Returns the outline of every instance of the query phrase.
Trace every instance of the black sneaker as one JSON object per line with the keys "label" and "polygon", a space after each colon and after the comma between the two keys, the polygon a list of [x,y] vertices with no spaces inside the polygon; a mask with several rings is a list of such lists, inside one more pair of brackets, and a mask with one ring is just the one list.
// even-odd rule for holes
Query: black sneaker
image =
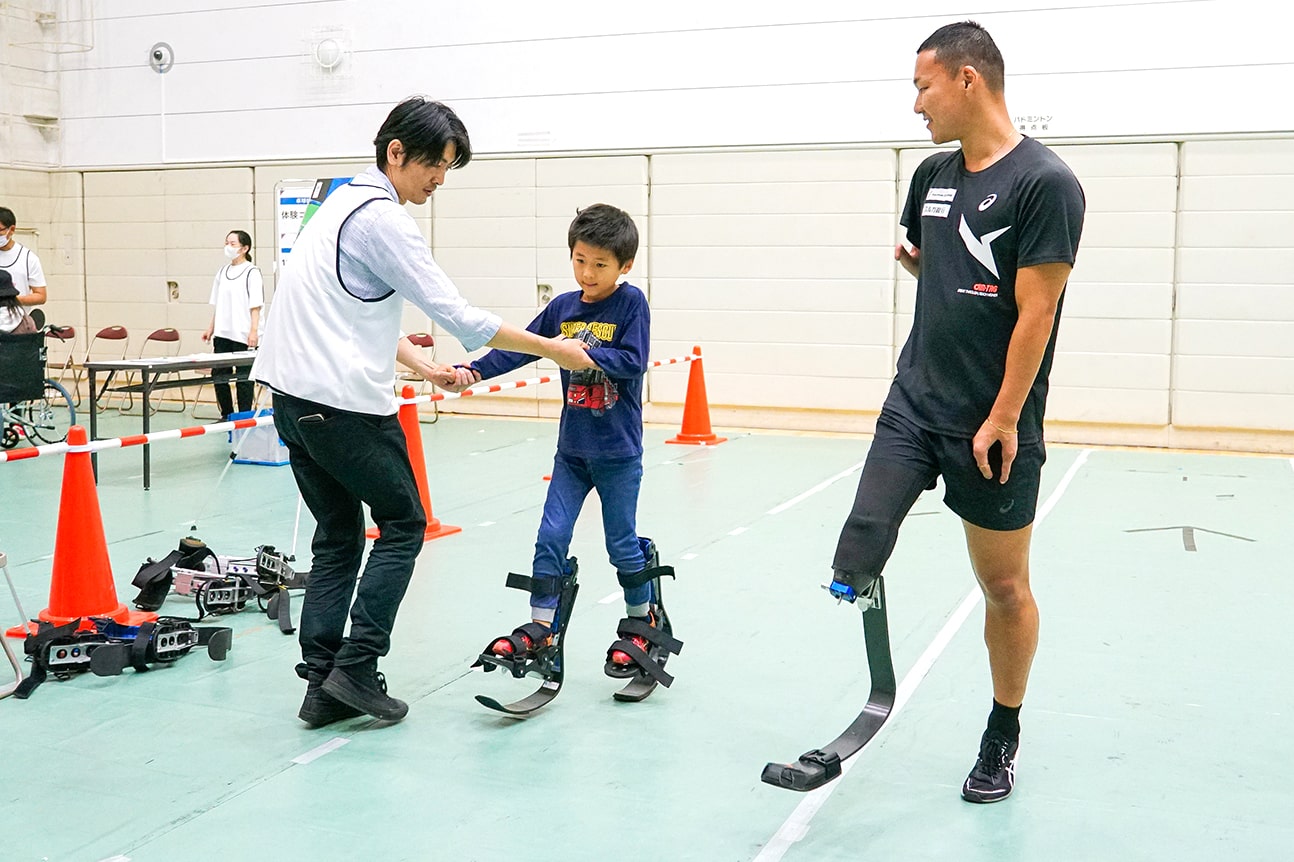
{"label": "black sneaker", "polygon": [[321,727],[344,719],[362,716],[364,712],[341,702],[321,690],[321,686],[315,685],[308,688],[298,715],[300,719],[313,728]]}
{"label": "black sneaker", "polygon": [[408,714],[408,703],[387,695],[384,675],[374,670],[347,669],[338,666],[332,670],[322,685],[323,692],[344,704],[380,719],[398,722]]}
{"label": "black sneaker", "polygon": [[1009,740],[1001,734],[991,730],[986,730],[981,740],[979,756],[962,789],[962,799],[974,803],[990,803],[1000,801],[1008,797],[1013,790],[1015,775],[1015,765],[1019,744],[1018,740]]}

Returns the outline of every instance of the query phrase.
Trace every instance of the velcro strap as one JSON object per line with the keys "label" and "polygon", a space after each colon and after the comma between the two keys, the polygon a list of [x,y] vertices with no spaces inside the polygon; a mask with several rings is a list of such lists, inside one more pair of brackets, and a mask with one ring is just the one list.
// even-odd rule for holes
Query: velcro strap
{"label": "velcro strap", "polygon": [[631,640],[623,639],[614,642],[608,650],[608,656],[612,652],[618,651],[628,655],[640,672],[649,676],[659,683],[667,687],[671,685],[674,678],[659,664]]}
{"label": "velcro strap", "polygon": [[148,670],[148,650],[153,634],[157,627],[155,622],[145,622],[138,627],[138,632],[131,646],[131,664],[137,672],[143,672]]}
{"label": "velcro strap", "polygon": [[668,577],[675,578],[675,573],[672,566],[656,566],[647,568],[637,573],[617,573],[617,577],[621,586],[625,588],[632,588],[641,586],[660,577]]}
{"label": "velcro strap", "polygon": [[18,699],[27,699],[35,689],[46,680],[47,672],[44,663],[35,662],[30,673],[13,691],[13,696]]}
{"label": "velcro strap", "polygon": [[154,561],[150,558],[142,565],[133,579],[132,584],[137,587],[144,589],[155,581],[164,578],[169,582],[170,570],[184,555],[180,550],[174,550],[160,560]]}
{"label": "velcro strap", "polygon": [[150,558],[141,566],[131,583],[140,589],[140,593],[134,600],[135,607],[143,610],[154,611],[161,607],[170,589],[172,580],[172,568],[185,556],[181,551],[175,550],[159,561],[154,561]]}
{"label": "velcro strap", "polygon": [[552,634],[551,630],[540,624],[533,621],[514,629],[510,638],[516,638],[520,635],[524,635],[531,640],[532,646],[527,648],[522,644],[522,651],[532,651],[539,648]]}
{"label": "velcro strap", "polygon": [[43,655],[43,647],[51,641],[57,638],[74,636],[81,625],[81,617],[62,625],[56,625],[44,622],[37,622],[38,628],[37,633],[28,635],[24,641],[24,653],[34,657],[34,661],[39,664]]}
{"label": "velcro strap", "polygon": [[506,581],[506,587],[530,592],[531,588],[531,576],[514,573],[508,573]]}
{"label": "velcro strap", "polygon": [[680,654],[683,643],[660,629],[653,627],[641,620],[630,617],[621,619],[617,629],[617,635],[622,638],[641,637],[653,645],[663,648],[669,653]]}
{"label": "velcro strap", "polygon": [[276,620],[283,634],[293,634],[295,630],[291,617],[291,604],[290,595],[286,588],[280,588],[269,598],[265,609],[267,617]]}

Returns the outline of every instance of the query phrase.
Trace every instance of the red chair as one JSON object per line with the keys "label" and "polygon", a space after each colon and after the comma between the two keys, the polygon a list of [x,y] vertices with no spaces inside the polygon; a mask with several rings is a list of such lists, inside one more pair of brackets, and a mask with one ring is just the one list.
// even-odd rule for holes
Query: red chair
{"label": "red chair", "polygon": [[[139,358],[166,357],[178,355],[181,344],[179,332],[173,328],[163,328],[152,331],[145,339],[139,354]],[[158,381],[183,379],[179,372],[167,372],[159,377]],[[187,407],[187,400],[182,387],[175,387],[180,393],[180,410],[170,412],[183,412]],[[141,409],[150,409],[150,415],[159,411],[162,397],[158,396],[158,405],[146,404]],[[133,407],[133,394],[127,393],[128,400],[125,407],[119,409],[121,413]],[[134,382],[135,372],[131,372],[126,384]]]}
{"label": "red chair", "polygon": [[[116,325],[105,327],[92,336],[87,347],[86,352],[80,363],[75,366],[73,382],[75,405],[79,407],[81,403],[80,392],[80,385],[84,370],[84,362],[96,360],[120,360],[126,357],[129,336],[126,327]],[[106,400],[97,406],[101,413],[106,407]]]}

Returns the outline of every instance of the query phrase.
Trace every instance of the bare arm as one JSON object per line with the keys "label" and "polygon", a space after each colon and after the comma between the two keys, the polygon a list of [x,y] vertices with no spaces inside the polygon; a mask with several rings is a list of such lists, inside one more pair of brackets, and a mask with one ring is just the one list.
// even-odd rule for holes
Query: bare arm
{"label": "bare arm", "polygon": [[1036,377],[1052,332],[1057,307],[1072,267],[1065,263],[1050,263],[1020,269],[1017,274],[1015,289],[1018,318],[1009,343],[1004,378],[993,406],[973,441],[974,454],[982,474],[987,478],[993,478],[986,454],[995,442],[1002,443],[1002,484],[1007,481],[1018,447],[1017,423],[1025,401]]}
{"label": "bare arm", "polygon": [[250,324],[247,343],[250,348],[257,348],[259,339],[259,318],[261,309],[260,306],[250,309]]}
{"label": "bare arm", "polygon": [[47,300],[47,292],[45,286],[31,286],[29,294],[21,295],[17,298],[18,304],[26,306],[36,306],[45,304]]}
{"label": "bare arm", "polygon": [[915,278],[919,277],[920,270],[919,249],[915,247],[909,252],[905,245],[900,244],[895,246],[895,258],[903,267],[907,272]]}
{"label": "bare arm", "polygon": [[455,379],[455,372],[453,366],[443,366],[428,362],[422,349],[403,337],[397,342],[397,361],[402,365],[418,374],[425,379],[442,386],[452,385]]}

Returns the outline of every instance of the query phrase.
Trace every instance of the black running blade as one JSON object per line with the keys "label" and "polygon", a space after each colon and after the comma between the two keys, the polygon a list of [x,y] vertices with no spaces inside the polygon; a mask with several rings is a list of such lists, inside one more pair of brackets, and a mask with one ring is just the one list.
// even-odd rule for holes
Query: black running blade
{"label": "black running blade", "polygon": [[613,693],[613,699],[622,702],[640,702],[652,693],[658,685],[656,680],[645,674],[639,674],[620,690]]}
{"label": "black running blade", "polygon": [[560,689],[560,683],[552,682],[545,682],[539,689],[525,698],[509,704],[502,704],[493,698],[483,695],[476,695],[475,699],[484,706],[490,709],[512,717],[521,718],[526,718],[553,700],[557,695]]}

